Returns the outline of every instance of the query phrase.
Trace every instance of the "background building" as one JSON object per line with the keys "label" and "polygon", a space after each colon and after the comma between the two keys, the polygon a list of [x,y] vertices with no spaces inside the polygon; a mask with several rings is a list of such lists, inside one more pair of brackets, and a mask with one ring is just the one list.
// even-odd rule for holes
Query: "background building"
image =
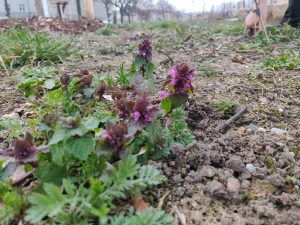
{"label": "background building", "polygon": [[[9,9],[9,13],[11,17],[29,17],[35,15],[36,11],[35,6],[35,4],[33,0],[6,0],[7,1],[7,5]],[[1,0],[0,1],[0,17],[6,17],[7,15],[6,7],[5,4],[5,0]]]}
{"label": "background building", "polygon": [[[6,5],[6,1],[9,8],[9,17],[28,17],[35,16],[41,14],[46,17],[50,17],[59,18],[59,17],[67,19],[77,19],[85,14],[84,0],[0,0],[0,17],[7,17]],[[107,20],[107,14],[104,5],[101,0],[93,0],[94,6],[94,14],[96,19],[99,19],[104,21]],[[40,11],[40,13],[36,12]]]}

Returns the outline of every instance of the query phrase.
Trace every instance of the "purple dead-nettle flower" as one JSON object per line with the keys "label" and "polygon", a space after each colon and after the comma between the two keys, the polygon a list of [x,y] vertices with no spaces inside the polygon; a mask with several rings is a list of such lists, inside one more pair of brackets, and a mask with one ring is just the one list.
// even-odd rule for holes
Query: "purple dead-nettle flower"
{"label": "purple dead-nettle flower", "polygon": [[118,152],[124,150],[125,147],[127,142],[131,139],[130,138],[128,134],[128,127],[126,123],[119,123],[121,124],[112,125],[107,127],[107,129],[103,131],[102,139],[103,143],[107,144],[108,145],[116,151]]}
{"label": "purple dead-nettle flower", "polygon": [[69,85],[70,81],[71,81],[70,76],[68,73],[65,72],[61,75],[60,80],[60,81],[62,85],[62,89],[65,90],[66,90],[68,85]]}
{"label": "purple dead-nettle flower", "polygon": [[37,151],[37,149],[33,142],[33,138],[29,133],[25,133],[25,138],[19,138],[15,140],[14,145],[14,157],[18,162],[23,163],[27,162],[30,158],[34,156]]}
{"label": "purple dead-nettle flower", "polygon": [[157,111],[154,107],[150,107],[150,101],[145,97],[141,97],[140,99],[136,100],[136,101],[133,107],[131,115],[132,119],[136,122],[143,123],[147,123],[151,122]]}
{"label": "purple dead-nettle flower", "polygon": [[107,87],[104,82],[101,82],[99,86],[98,85],[97,94],[98,95],[100,99],[102,99],[104,94],[105,94],[105,93],[107,89]]}
{"label": "purple dead-nettle flower", "polygon": [[89,71],[86,69],[81,69],[80,71],[80,75],[83,76],[89,75]]}
{"label": "purple dead-nettle flower", "polygon": [[168,97],[173,94],[187,94],[194,91],[193,90],[192,81],[195,77],[195,72],[192,68],[191,70],[188,65],[184,63],[177,65],[170,70],[166,81],[164,82],[163,86],[165,87],[167,86],[169,90],[165,90],[161,92],[160,99],[163,99]]}
{"label": "purple dead-nettle flower", "polygon": [[152,51],[151,42],[148,40],[144,40],[141,44],[140,43],[138,47],[137,56],[143,57],[141,58],[148,60],[146,61],[151,62],[152,60]]}
{"label": "purple dead-nettle flower", "polygon": [[126,98],[120,98],[122,99],[115,100],[115,105],[118,111],[118,115],[119,117],[124,119],[125,118],[130,116],[132,111],[135,104],[133,101],[129,100]]}

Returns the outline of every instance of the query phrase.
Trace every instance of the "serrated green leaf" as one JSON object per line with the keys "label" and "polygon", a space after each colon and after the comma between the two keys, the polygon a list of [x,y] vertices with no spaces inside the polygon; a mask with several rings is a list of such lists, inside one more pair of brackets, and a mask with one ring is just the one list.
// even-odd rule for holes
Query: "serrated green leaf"
{"label": "serrated green leaf", "polygon": [[98,119],[94,117],[88,117],[83,123],[83,125],[86,129],[91,130],[98,128],[100,122],[99,119]]}
{"label": "serrated green leaf", "polygon": [[42,194],[37,193],[33,193],[28,199],[32,206],[27,212],[25,219],[30,222],[34,224],[35,224],[41,221],[45,216],[53,217],[57,215],[61,212],[63,207],[65,203],[66,198],[62,195],[60,189],[56,186],[52,184],[48,183],[44,183],[44,189],[47,194],[47,196]]}
{"label": "serrated green leaf", "polygon": [[37,178],[43,182],[49,182],[59,185],[57,184],[61,184],[62,180],[65,176],[66,172],[66,169],[63,167],[58,166],[54,164],[40,163],[38,168],[35,170],[34,174]]}
{"label": "serrated green leaf", "polygon": [[63,162],[64,152],[63,145],[61,144],[54,144],[56,145],[52,145],[50,150],[52,158],[52,161],[56,164],[60,166],[63,166]]}
{"label": "serrated green leaf", "polygon": [[69,133],[64,130],[59,130],[55,132],[50,140],[48,145],[50,145],[50,146],[58,143],[70,137],[71,136],[70,133]]}
{"label": "serrated green leaf", "polygon": [[85,136],[87,137],[72,138],[67,141],[65,146],[67,151],[69,152],[75,157],[81,160],[86,160],[93,150],[95,145],[95,142],[93,138],[89,136]]}

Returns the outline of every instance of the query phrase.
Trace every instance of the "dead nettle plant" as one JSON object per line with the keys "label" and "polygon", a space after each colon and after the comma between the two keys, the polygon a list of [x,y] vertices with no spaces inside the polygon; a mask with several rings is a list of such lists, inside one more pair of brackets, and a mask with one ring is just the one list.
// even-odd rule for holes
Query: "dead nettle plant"
{"label": "dead nettle plant", "polygon": [[[34,143],[32,136],[28,135],[15,141],[14,154],[17,163],[24,164],[31,163],[32,174],[38,182],[37,190],[28,195],[21,192],[14,194],[13,198],[18,199],[20,203],[19,211],[13,211],[12,201],[4,201],[4,208],[0,213],[0,219],[7,215],[6,224],[10,224],[14,218],[20,218],[24,221],[34,224],[87,224],[91,223],[100,224],[137,224],[136,219],[143,221],[147,218],[147,224],[152,225],[160,224],[165,225],[173,224],[170,216],[161,211],[149,208],[140,213],[136,211],[141,207],[132,208],[129,200],[138,198],[140,200],[145,189],[161,183],[165,181],[165,177],[161,176],[157,170],[150,166],[141,164],[146,163],[149,158],[156,159],[168,156],[175,145],[187,146],[195,140],[185,121],[185,113],[183,109],[189,94],[193,92],[192,80],[196,77],[194,71],[186,64],[180,64],[171,69],[163,86],[161,108],[157,105],[153,105],[148,95],[143,91],[138,91],[134,86],[142,87],[142,83],[150,81],[154,83],[154,66],[152,62],[152,49],[150,41],[146,40],[139,45],[129,72],[121,65],[122,82],[126,80],[126,85],[111,86],[115,83],[104,79],[97,82],[94,74],[84,69],[75,74],[71,75],[67,72],[62,73],[60,79],[55,81],[55,87],[45,90],[43,96],[37,96],[32,108],[37,111],[37,119],[39,123],[36,139],[39,143]],[[7,173],[10,168],[0,166],[0,182],[9,183]],[[123,215],[116,204],[122,200],[128,200],[127,214]],[[139,79],[143,81],[139,85],[135,84]],[[19,216],[21,211],[25,217]]]}
{"label": "dead nettle plant", "polygon": [[164,110],[168,113],[172,111],[174,108],[183,107],[184,107],[188,99],[189,94],[193,93],[194,87],[193,89],[192,82],[195,77],[195,71],[189,67],[186,63],[182,63],[182,64],[177,65],[170,69],[169,73],[166,80],[163,84],[163,86],[164,90],[161,91],[160,98],[162,101],[161,107]]}

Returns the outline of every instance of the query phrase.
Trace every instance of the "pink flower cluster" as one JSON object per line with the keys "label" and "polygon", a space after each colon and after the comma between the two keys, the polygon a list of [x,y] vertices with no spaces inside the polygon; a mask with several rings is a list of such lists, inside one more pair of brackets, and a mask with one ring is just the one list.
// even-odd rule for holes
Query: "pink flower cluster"
{"label": "pink flower cluster", "polygon": [[23,138],[19,138],[15,140],[14,145],[14,157],[16,160],[17,161],[22,163],[22,162],[26,161],[26,159],[32,156],[37,152],[37,148],[36,147],[33,143],[33,140],[27,138],[21,139]]}
{"label": "pink flower cluster", "polygon": [[174,94],[188,94],[193,91],[192,81],[195,77],[195,72],[194,70],[189,68],[189,67],[186,63],[182,63],[182,64],[177,65],[170,69],[169,74],[166,81],[164,82],[163,87],[168,87],[168,90],[165,90],[161,91],[160,95],[160,99],[164,99]]}
{"label": "pink flower cluster", "polygon": [[151,107],[150,106],[150,101],[145,97],[141,97],[140,99],[136,100],[136,101],[132,109],[131,118],[136,122],[143,123],[147,123],[152,122],[152,120],[154,116],[156,111],[155,108]]}
{"label": "pink flower cluster", "polygon": [[136,52],[137,56],[138,56],[142,58],[148,60],[146,61],[151,62],[152,60],[152,51],[151,42],[148,40],[144,40],[140,45],[139,43],[137,54]]}
{"label": "pink flower cluster", "polygon": [[107,144],[116,151],[122,151],[124,148],[126,144],[129,139],[128,131],[128,127],[126,123],[122,123],[118,124],[107,127],[107,129],[103,131],[102,139],[105,144]]}

